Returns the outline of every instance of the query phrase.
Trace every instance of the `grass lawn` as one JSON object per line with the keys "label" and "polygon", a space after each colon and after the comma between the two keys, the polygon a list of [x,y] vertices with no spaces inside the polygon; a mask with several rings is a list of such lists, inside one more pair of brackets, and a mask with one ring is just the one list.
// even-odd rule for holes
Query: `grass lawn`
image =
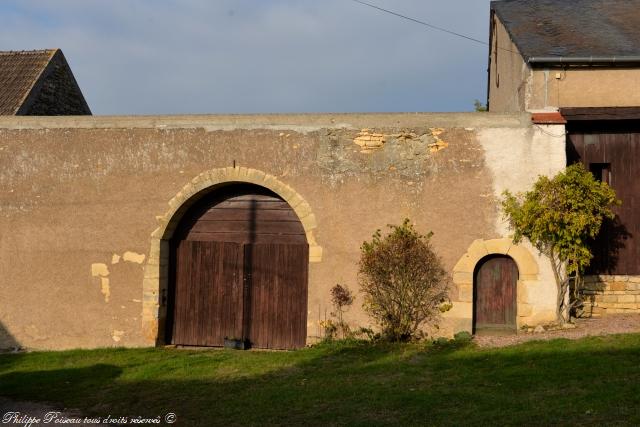
{"label": "grass lawn", "polygon": [[574,341],[563,340],[530,343],[504,349],[486,350],[470,346],[409,344],[397,345],[346,343],[324,345],[293,352],[247,352],[227,350],[197,351],[169,349],[108,349],[0,355],[0,395],[14,399],[53,402],[96,416],[156,416],[175,411],[179,425],[241,425],[264,424],[302,425],[426,425],[574,425],[593,424],[640,425],[640,333]]}

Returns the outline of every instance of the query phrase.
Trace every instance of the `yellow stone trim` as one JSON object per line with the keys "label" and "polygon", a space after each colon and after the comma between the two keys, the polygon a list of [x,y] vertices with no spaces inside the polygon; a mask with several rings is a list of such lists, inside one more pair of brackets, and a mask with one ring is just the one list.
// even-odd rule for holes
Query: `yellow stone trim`
{"label": "yellow stone trim", "polygon": [[515,262],[519,271],[518,290],[518,316],[530,316],[531,306],[526,303],[526,293],[521,294],[522,281],[533,281],[538,280],[538,265],[535,259],[527,249],[519,245],[514,244],[510,238],[485,240],[479,239],[472,242],[467,251],[458,261],[453,269],[453,282],[457,288],[460,296],[457,301],[451,301],[455,310],[445,313],[445,317],[455,317],[469,319],[473,318],[473,302],[472,298],[473,288],[473,274],[478,263],[488,255],[505,255],[511,257]]}
{"label": "yellow stone trim", "polygon": [[318,245],[313,231],[317,228],[317,222],[310,206],[300,194],[290,187],[273,176],[259,170],[243,167],[229,167],[209,170],[198,175],[188,183],[168,202],[169,208],[164,215],[156,217],[159,226],[151,233],[151,244],[148,258],[144,268],[143,291],[143,311],[142,316],[144,337],[151,345],[161,340],[159,326],[162,315],[160,298],[166,297],[161,290],[167,290],[168,272],[168,241],[183,215],[194,202],[216,187],[235,182],[255,184],[267,188],[282,197],[292,208],[300,220],[305,232],[309,248],[309,263],[321,262],[323,253],[322,247]]}
{"label": "yellow stone trim", "polygon": [[519,269],[520,279],[524,276],[532,276],[532,278],[523,280],[536,280],[538,273],[538,265],[534,258],[528,250],[522,246],[513,244],[511,239],[506,238],[502,239],[482,240],[476,240],[472,243],[467,251],[460,259],[454,268],[453,273],[473,273],[477,264],[480,260],[488,255],[506,255],[514,259]]}

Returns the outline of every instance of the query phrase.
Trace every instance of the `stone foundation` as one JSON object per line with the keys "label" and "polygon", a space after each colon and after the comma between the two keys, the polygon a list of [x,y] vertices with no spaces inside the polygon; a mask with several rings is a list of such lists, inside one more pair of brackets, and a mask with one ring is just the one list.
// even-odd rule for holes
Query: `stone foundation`
{"label": "stone foundation", "polygon": [[616,275],[597,275],[585,277],[584,288],[581,293],[585,302],[583,312],[581,317],[600,317],[604,315],[616,313],[640,313],[640,276]]}

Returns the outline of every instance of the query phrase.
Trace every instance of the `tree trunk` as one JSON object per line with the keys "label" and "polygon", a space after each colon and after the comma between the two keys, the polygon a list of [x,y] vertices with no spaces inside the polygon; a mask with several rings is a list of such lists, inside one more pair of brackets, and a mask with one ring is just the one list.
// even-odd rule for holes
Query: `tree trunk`
{"label": "tree trunk", "polygon": [[562,277],[563,275],[561,271],[562,265],[556,261],[555,253],[552,249],[547,256],[550,258],[557,290],[556,307],[556,313],[557,321],[561,324],[567,323],[567,317],[565,316],[568,304],[566,304],[566,300],[568,288],[568,279]]}

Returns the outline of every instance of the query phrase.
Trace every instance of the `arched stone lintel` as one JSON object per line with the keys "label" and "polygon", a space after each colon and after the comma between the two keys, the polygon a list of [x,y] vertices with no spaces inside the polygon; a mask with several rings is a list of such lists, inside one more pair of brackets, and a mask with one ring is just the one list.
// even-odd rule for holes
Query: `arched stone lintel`
{"label": "arched stone lintel", "polygon": [[519,245],[513,244],[511,239],[503,238],[488,240],[477,239],[471,244],[467,251],[454,266],[453,273],[453,281],[458,291],[458,298],[453,303],[452,309],[443,316],[447,318],[467,319],[469,326],[473,315],[473,279],[475,268],[482,259],[490,255],[505,255],[511,257],[515,262],[519,270],[517,311],[519,318],[531,315],[532,307],[527,302],[522,285],[530,281],[538,281],[538,265],[535,259],[527,249]]}
{"label": "arched stone lintel", "polygon": [[280,196],[291,206],[300,220],[304,229],[309,247],[309,262],[313,263],[322,261],[322,247],[318,245],[313,232],[317,227],[317,222],[310,206],[302,196],[290,187],[273,176],[259,170],[243,167],[228,167],[209,170],[198,175],[187,184],[168,202],[169,208],[165,214],[157,217],[158,227],[151,233],[151,245],[144,271],[143,290],[143,333],[146,340],[150,343],[157,342],[159,331],[162,326],[160,320],[161,290],[166,288],[166,282],[168,278],[168,241],[187,209],[200,199],[199,195],[208,193],[217,187],[234,183],[248,183],[257,185],[267,188]]}
{"label": "arched stone lintel", "polygon": [[[164,215],[156,217],[159,226],[152,234],[152,251],[154,247],[154,239],[164,240],[171,236],[181,217],[180,211],[185,211],[199,198],[195,196],[202,192],[208,192],[217,186],[237,182],[255,184],[267,188],[282,197],[292,208],[300,220],[305,231],[310,248],[310,262],[317,262],[321,261],[322,250],[316,241],[313,230],[317,228],[317,221],[310,206],[299,193],[273,176],[259,170],[243,167],[229,167],[206,171],[197,176],[180,190],[176,196],[169,201],[169,209]],[[156,243],[156,247],[160,245]]]}
{"label": "arched stone lintel", "polygon": [[536,280],[538,277],[538,265],[535,259],[527,249],[522,246],[513,243],[511,239],[505,238],[500,239],[484,240],[481,239],[475,240],[470,246],[467,251],[454,266],[453,273],[453,281],[457,284],[473,284],[473,274],[476,266],[481,259],[489,255],[506,255],[510,257],[515,261],[519,271],[519,280]]}

